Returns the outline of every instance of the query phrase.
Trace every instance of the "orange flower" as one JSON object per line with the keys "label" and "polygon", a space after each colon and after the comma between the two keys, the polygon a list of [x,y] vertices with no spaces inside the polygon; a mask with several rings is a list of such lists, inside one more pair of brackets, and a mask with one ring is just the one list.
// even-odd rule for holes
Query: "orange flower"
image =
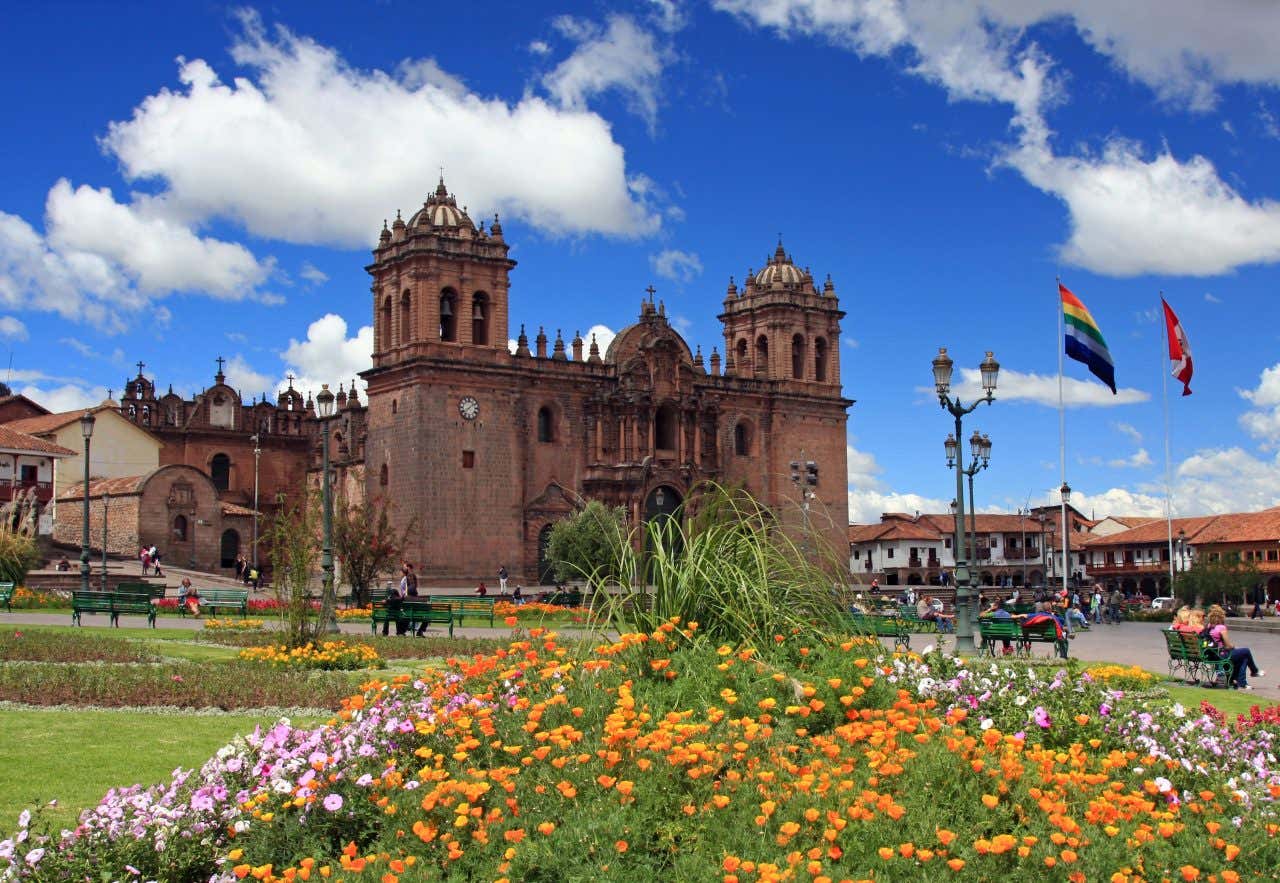
{"label": "orange flower", "polygon": [[1190,865],[1184,865],[1179,868],[1179,870],[1184,881],[1194,881],[1200,878],[1200,870],[1194,866]]}
{"label": "orange flower", "polygon": [[1075,851],[1068,849],[1061,851],[1060,855],[1063,861],[1068,864],[1074,863],[1079,858]]}
{"label": "orange flower", "polygon": [[538,827],[539,832],[544,835],[549,835],[553,833],[557,826],[552,822],[541,822]]}
{"label": "orange flower", "polygon": [[999,804],[999,799],[997,796],[989,794],[984,794],[981,799],[983,804],[989,809],[993,809]]}
{"label": "orange flower", "polygon": [[893,858],[895,854],[894,850],[889,847],[880,847],[878,850],[879,857],[884,860],[889,860]]}
{"label": "orange flower", "polygon": [[525,838],[525,831],[522,829],[511,829],[504,832],[504,839],[509,842],[519,843]]}
{"label": "orange flower", "polygon": [[515,627],[517,624],[517,616],[507,616],[504,620],[505,625],[509,627]]}
{"label": "orange flower", "polygon": [[1226,860],[1231,861],[1237,857],[1240,852],[1240,848],[1233,844],[1227,844],[1224,851]]}
{"label": "orange flower", "polygon": [[945,829],[940,829],[936,832],[939,841],[944,847],[949,846],[956,836],[955,832]]}
{"label": "orange flower", "polygon": [[741,865],[741,860],[734,856],[726,856],[722,862],[722,868],[727,872],[731,873],[737,870]]}
{"label": "orange flower", "polygon": [[615,842],[615,848],[617,852],[622,853],[626,852],[628,848],[628,843],[624,840],[619,840]]}
{"label": "orange flower", "polygon": [[957,872],[963,869],[966,863],[965,860],[958,858],[955,858],[948,860],[947,865],[953,871]]}

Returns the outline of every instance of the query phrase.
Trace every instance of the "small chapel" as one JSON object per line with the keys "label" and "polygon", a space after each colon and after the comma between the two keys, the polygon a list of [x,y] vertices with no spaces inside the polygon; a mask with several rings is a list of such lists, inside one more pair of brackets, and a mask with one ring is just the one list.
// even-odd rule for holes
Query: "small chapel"
{"label": "small chapel", "polygon": [[797,265],[780,242],[759,271],[749,270],[740,288],[731,278],[722,303],[723,357],[717,344],[706,358],[672,327],[651,288],[641,300],[636,321],[619,332],[603,353],[597,342],[539,328],[532,341],[522,324],[514,353],[508,347],[514,262],[498,216],[476,225],[442,180],[416,213],[383,227],[369,267],[375,329],[373,367],[362,374],[368,385],[363,448],[365,493],[391,500],[397,519],[417,518],[418,529],[406,554],[426,580],[455,583],[492,577],[500,565],[528,583],[550,577],[545,552],[551,526],[587,498],[626,508],[634,524],[673,513],[706,480],[743,486],[785,519],[801,519],[839,551],[847,547],[846,424],[851,401],[842,394],[839,355],[841,308],[830,276],[819,287],[809,269]]}

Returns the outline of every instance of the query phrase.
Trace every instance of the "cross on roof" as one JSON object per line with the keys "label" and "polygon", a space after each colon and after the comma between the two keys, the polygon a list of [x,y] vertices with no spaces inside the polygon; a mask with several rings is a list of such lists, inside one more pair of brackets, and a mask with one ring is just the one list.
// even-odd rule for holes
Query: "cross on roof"
{"label": "cross on roof", "polygon": [[293,387],[293,381],[295,378],[295,374],[294,376],[291,372],[286,375],[288,383],[288,387],[291,391]]}
{"label": "cross on roof", "polygon": [[136,363],[138,370],[138,375],[139,377],[143,376],[143,370],[145,363],[141,361]]}
{"label": "cross on roof", "polygon": [[653,301],[656,290],[651,284],[644,290],[649,294],[649,297],[651,304]]}
{"label": "cross on roof", "polygon": [[223,365],[226,360],[220,356],[215,359],[218,365],[218,373],[221,374],[223,373]]}

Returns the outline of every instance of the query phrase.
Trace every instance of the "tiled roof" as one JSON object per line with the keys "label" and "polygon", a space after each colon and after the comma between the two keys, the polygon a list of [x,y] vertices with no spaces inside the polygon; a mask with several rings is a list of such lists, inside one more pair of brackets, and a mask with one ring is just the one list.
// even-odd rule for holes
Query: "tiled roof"
{"label": "tiled roof", "polygon": [[[1184,531],[1188,545],[1194,546],[1218,543],[1273,542],[1280,541],[1280,506],[1252,513],[1237,513],[1172,519],[1172,533],[1175,539]],[[1083,543],[1091,548],[1114,546],[1149,545],[1168,541],[1169,529],[1164,519],[1152,519],[1131,529],[1104,536],[1090,536]]]}
{"label": "tiled roof", "polygon": [[[127,477],[91,479],[89,493],[90,498],[105,495],[123,495],[140,493],[143,485],[151,473],[144,475]],[[59,500],[83,499],[84,482],[79,482],[70,487],[59,496]]]}
{"label": "tiled roof", "polygon": [[224,501],[221,505],[221,511],[224,516],[235,516],[252,517],[256,514],[253,509],[233,503]]}
{"label": "tiled roof", "polygon": [[0,425],[0,448],[8,450],[26,451],[51,457],[64,457],[75,456],[77,452],[14,428],[13,424]]}
{"label": "tiled roof", "polygon": [[80,419],[87,410],[96,414],[101,411],[109,408],[113,410],[115,406],[104,402],[94,407],[19,419],[5,424],[11,428],[31,434],[42,434],[54,431]]}

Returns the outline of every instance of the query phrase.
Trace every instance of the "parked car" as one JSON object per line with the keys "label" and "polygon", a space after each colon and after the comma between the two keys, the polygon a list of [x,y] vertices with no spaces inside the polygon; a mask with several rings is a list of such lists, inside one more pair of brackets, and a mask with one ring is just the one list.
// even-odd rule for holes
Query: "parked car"
{"label": "parked car", "polygon": [[1173,608],[1174,599],[1172,597],[1164,596],[1153,598],[1151,605],[1151,610],[1163,610]]}

